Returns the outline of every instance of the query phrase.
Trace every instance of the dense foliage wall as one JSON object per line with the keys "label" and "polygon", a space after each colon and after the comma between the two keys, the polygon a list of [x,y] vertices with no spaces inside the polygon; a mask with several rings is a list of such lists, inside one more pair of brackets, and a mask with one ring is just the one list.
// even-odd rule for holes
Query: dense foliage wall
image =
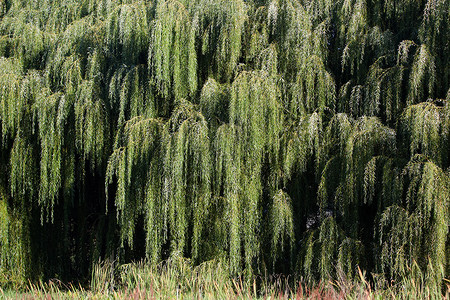
{"label": "dense foliage wall", "polygon": [[327,279],[342,274],[352,277],[358,268],[395,280],[417,265],[436,284],[449,274],[450,59],[449,0],[248,0],[170,0],[166,1],[100,0],[0,0],[0,279],[3,283],[41,277],[78,278],[88,275],[93,262],[110,257],[121,263],[145,257],[153,264],[172,256],[188,256],[196,263],[216,258],[225,261],[231,273],[257,274],[265,271],[291,273],[311,281]]}

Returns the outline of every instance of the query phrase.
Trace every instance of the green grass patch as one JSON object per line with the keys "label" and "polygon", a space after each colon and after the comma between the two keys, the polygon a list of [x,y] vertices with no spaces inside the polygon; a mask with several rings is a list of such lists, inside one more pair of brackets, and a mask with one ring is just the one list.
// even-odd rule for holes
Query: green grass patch
{"label": "green grass patch", "polygon": [[411,276],[403,278],[400,282],[387,282],[383,279],[376,281],[374,276],[369,280],[365,273],[358,270],[358,276],[353,280],[349,280],[343,276],[334,281],[320,282],[312,286],[306,284],[300,279],[288,276],[256,276],[246,280],[242,277],[231,277],[227,266],[217,261],[209,261],[194,267],[189,259],[175,258],[156,265],[142,262],[120,265],[107,261],[94,266],[89,287],[75,286],[71,284],[67,284],[55,279],[47,282],[31,283],[19,290],[5,289],[0,289],[0,298],[11,299],[450,299],[450,281],[445,279],[441,286],[427,285],[427,278],[416,272],[410,272]]}

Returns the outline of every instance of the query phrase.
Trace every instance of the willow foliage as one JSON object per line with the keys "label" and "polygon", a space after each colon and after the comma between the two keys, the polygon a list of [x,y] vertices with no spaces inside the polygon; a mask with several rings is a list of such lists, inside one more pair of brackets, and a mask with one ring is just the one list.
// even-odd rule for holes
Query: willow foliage
{"label": "willow foliage", "polygon": [[18,61],[2,58],[1,63],[2,67],[1,76],[2,83],[1,106],[2,134],[3,140],[8,135],[12,135],[17,129],[22,111],[22,101],[16,101],[19,99],[20,88],[22,77],[22,69],[20,66]]}
{"label": "willow foliage", "polygon": [[147,51],[149,41],[148,8],[146,4],[142,3],[135,3],[133,4],[124,4],[115,8],[109,15],[106,26],[106,43],[111,56],[118,57],[125,63],[134,63],[139,62],[140,57],[143,57]]}
{"label": "willow foliage", "polygon": [[104,153],[108,140],[108,126],[109,126],[106,109],[99,96],[100,93],[99,88],[93,81],[85,81],[80,85],[77,101],[74,105],[75,118],[76,122],[75,128],[76,130],[76,145],[84,155],[86,159],[91,160],[92,165],[101,164],[104,157]]}
{"label": "willow foliage", "polygon": [[[445,274],[446,254],[446,241],[448,233],[448,225],[440,221],[448,218],[449,196],[447,187],[444,183],[448,183],[448,175],[433,163],[419,156],[415,156],[405,167],[402,173],[404,182],[404,188],[406,192],[406,199],[401,203],[386,208],[381,215],[379,241],[382,250],[380,256],[382,270],[389,271],[390,276],[397,274],[403,274],[407,271],[404,265],[410,265],[414,259],[424,269],[431,268],[435,272],[430,280],[440,281]],[[422,257],[421,253],[428,253],[427,257]]]}
{"label": "willow foliage", "polygon": [[428,50],[426,45],[422,45],[417,51],[418,53],[415,55],[414,60],[412,67],[410,79],[410,92],[408,96],[408,102],[411,104],[419,102],[418,99],[422,99],[425,97],[434,97],[434,92],[436,80],[434,57]]}
{"label": "willow foliage", "polygon": [[24,201],[24,199],[32,200],[37,194],[36,184],[37,180],[36,163],[33,153],[35,151],[30,143],[24,138],[22,133],[18,133],[14,141],[13,147],[11,151],[10,163],[11,167],[10,180],[11,196],[20,201]]}
{"label": "willow foliage", "polygon": [[448,165],[448,154],[444,149],[448,149],[449,135],[449,120],[447,102],[442,106],[428,102],[412,105],[405,109],[402,120],[402,124],[404,128],[405,134],[409,137],[408,141],[410,146],[410,150],[411,156],[418,153],[424,154],[438,165],[444,167]]}
{"label": "willow foliage", "polygon": [[[107,186],[113,180],[113,176],[117,177],[117,188],[115,202],[117,209],[117,215],[121,230],[121,241],[127,240],[132,247],[133,243],[133,237],[135,222],[138,216],[143,210],[145,205],[143,199],[146,192],[145,187],[147,183],[144,179],[151,174],[147,169],[151,166],[144,166],[143,163],[151,158],[152,152],[161,141],[162,129],[161,123],[155,119],[144,119],[141,117],[135,117],[126,123],[124,131],[119,138],[121,146],[115,149],[108,162],[106,174]],[[132,177],[140,179],[132,182]],[[128,199],[134,199],[133,203]]]}
{"label": "willow foliage", "polygon": [[188,85],[185,84],[188,80],[192,88],[191,92],[194,92],[196,88],[196,60],[195,41],[192,37],[191,31],[195,33],[196,29],[195,24],[191,24],[188,12],[185,6],[178,1],[169,0],[158,2],[156,10],[156,19],[153,24],[153,28],[152,41],[150,45],[149,56],[149,65],[157,88],[164,97],[174,96],[179,99],[187,96],[190,90]]}
{"label": "willow foliage", "polygon": [[145,67],[142,65],[136,65],[131,67],[123,66],[117,68],[110,79],[109,90],[109,96],[110,104],[115,110],[115,117],[117,117],[117,124],[119,128],[129,119],[139,116],[144,116],[150,118],[156,116],[156,104],[155,104],[152,93],[146,93],[143,86],[147,84],[147,79]]}
{"label": "willow foliage", "polygon": [[214,63],[209,67],[211,72],[217,74],[220,79],[228,82],[236,72],[241,54],[246,21],[248,20],[246,1],[238,0],[227,1],[223,0],[218,1],[204,0],[198,2],[197,9],[197,13],[194,17],[194,21],[198,21],[200,39],[201,51],[202,56]]}
{"label": "willow foliage", "polygon": [[214,124],[216,122],[223,122],[228,120],[229,89],[227,86],[222,85],[212,78],[209,78],[205,83],[202,89],[200,97],[200,103],[199,103],[202,113],[210,124]]}
{"label": "willow foliage", "polygon": [[322,60],[316,56],[311,56],[304,60],[297,75],[297,85],[294,90],[295,96],[299,98],[299,100],[295,101],[297,107],[295,110],[300,111],[313,112],[317,109],[322,109],[329,108],[334,109],[335,103],[335,86],[334,81],[330,74],[326,71]]}
{"label": "willow foliage", "polygon": [[[65,128],[68,112],[70,108],[70,103],[62,93],[50,94],[44,90],[42,94],[37,100],[36,107],[39,130],[39,138],[41,146],[40,171],[40,181],[39,202],[48,214],[53,218],[53,207],[58,198],[59,190],[62,183],[61,175],[63,166],[62,149],[64,145]],[[56,116],[56,118],[50,117],[51,116]]]}
{"label": "willow foliage", "polygon": [[[292,201],[289,196],[281,190],[274,195],[273,200],[272,208],[270,214],[271,214],[270,221],[273,228],[271,247],[272,247],[272,255],[275,263],[277,258],[279,258],[283,252],[287,243],[289,247],[289,251],[292,251],[294,240],[294,221],[292,209]],[[288,244],[286,240],[290,240]]]}
{"label": "willow foliage", "polygon": [[[300,266],[308,281],[312,281],[318,278],[324,280],[338,276],[346,276],[353,277],[356,272],[356,266],[363,265],[362,255],[364,250],[361,241],[350,238],[345,236],[345,232],[338,225],[334,216],[323,217],[320,227],[311,231],[305,238],[305,249],[301,253],[305,255],[299,260]],[[336,265],[331,262],[337,262]]]}
{"label": "willow foliage", "polygon": [[309,281],[358,276],[358,268],[393,281],[409,274],[427,273],[428,284],[437,290],[449,273],[448,215],[450,94],[449,81],[449,29],[448,0],[407,1],[327,0],[159,0],[151,1],[129,0],[51,0],[33,1],[0,1],[0,268],[3,283],[57,277],[68,280],[89,275],[93,261],[109,258],[122,264],[146,257],[153,265],[171,257],[189,257],[195,264],[214,259],[228,263],[230,274],[251,276],[268,272],[294,274]]}
{"label": "willow foliage", "polygon": [[2,273],[2,276],[0,280],[1,284],[10,284],[19,285],[27,278],[29,265],[28,240],[26,226],[26,222],[23,217],[23,212],[15,211],[8,206],[7,200],[3,191],[0,191],[0,242],[1,255],[0,256],[0,269]]}
{"label": "willow foliage", "polygon": [[207,124],[202,114],[193,110],[191,104],[181,102],[169,122],[169,137],[164,160],[164,169],[166,176],[164,189],[169,212],[169,228],[173,235],[171,242],[172,251],[184,252],[189,238],[188,227],[192,226],[192,236],[191,247],[192,256],[197,259],[199,252],[204,222],[202,212],[206,211],[211,197],[210,186],[210,180],[211,160],[209,152],[209,141]]}

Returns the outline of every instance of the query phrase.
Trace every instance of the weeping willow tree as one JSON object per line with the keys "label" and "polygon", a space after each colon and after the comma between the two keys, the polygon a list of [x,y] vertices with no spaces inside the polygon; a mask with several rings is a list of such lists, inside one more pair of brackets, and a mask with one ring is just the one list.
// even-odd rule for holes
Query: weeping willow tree
{"label": "weeping willow tree", "polygon": [[428,284],[436,289],[449,274],[448,191],[450,101],[448,0],[407,1],[325,0],[170,0],[142,1],[138,0],[34,1],[0,1],[0,254],[1,283],[24,282],[28,279],[60,277],[69,280],[88,276],[93,262],[107,258],[123,263],[146,257],[153,265],[171,257],[185,256],[197,263],[214,259],[227,263],[231,275],[256,275],[268,272],[291,273],[312,283],[341,276],[356,277],[358,268],[394,281],[413,273],[427,274]]}

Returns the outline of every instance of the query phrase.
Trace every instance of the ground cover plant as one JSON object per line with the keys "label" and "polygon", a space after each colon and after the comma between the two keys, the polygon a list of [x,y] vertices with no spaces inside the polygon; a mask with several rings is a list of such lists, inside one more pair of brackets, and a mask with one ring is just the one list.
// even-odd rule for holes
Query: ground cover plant
{"label": "ground cover plant", "polygon": [[359,269],[357,277],[351,280],[342,273],[336,279],[325,282],[319,282],[313,286],[301,280],[295,280],[291,277],[280,275],[271,275],[255,276],[250,280],[246,280],[242,277],[232,277],[229,272],[228,267],[217,261],[209,261],[196,266],[192,266],[192,261],[179,257],[170,259],[154,266],[145,261],[122,265],[109,261],[105,261],[94,266],[91,281],[88,287],[76,286],[53,279],[47,282],[31,283],[22,291],[0,290],[0,295],[5,298],[24,299],[450,299],[450,282],[447,281],[444,289],[434,288],[428,285],[425,277],[415,265],[408,276],[397,282],[387,282],[381,277],[369,284],[366,274]]}
{"label": "ground cover plant", "polygon": [[[167,274],[156,269],[167,261],[188,259],[191,270],[214,261],[224,268],[215,276],[226,276],[223,295],[249,290],[248,297],[266,295],[260,283],[253,292],[252,283],[277,273],[290,279],[287,295],[298,293],[298,281],[313,289],[340,282],[369,291],[384,281],[379,293],[394,290],[403,295],[402,281],[408,289],[420,286],[419,292],[445,295],[450,271],[449,214],[450,184],[450,61],[449,0],[386,1],[366,0],[170,0],[166,1],[110,0],[0,0],[0,285],[6,288],[27,286],[39,294],[54,288],[38,282],[73,282],[87,291],[98,261],[114,261],[117,269],[145,259],[145,265],[134,265],[132,273]],[[285,291],[269,279],[264,283],[277,293]],[[137,288],[121,280],[124,293]],[[139,286],[145,292],[159,289]],[[246,287],[233,286],[240,279]]]}

